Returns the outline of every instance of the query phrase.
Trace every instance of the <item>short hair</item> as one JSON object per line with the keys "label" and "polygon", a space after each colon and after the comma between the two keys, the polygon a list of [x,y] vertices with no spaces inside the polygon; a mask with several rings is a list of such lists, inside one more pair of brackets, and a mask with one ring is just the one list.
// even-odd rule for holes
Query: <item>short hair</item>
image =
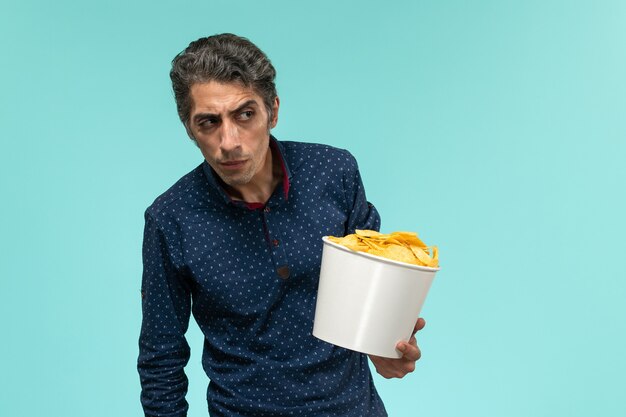
{"label": "short hair", "polygon": [[269,121],[273,116],[273,105],[277,95],[274,81],[276,72],[268,57],[257,46],[247,39],[230,33],[225,33],[202,38],[192,42],[173,59],[170,73],[178,114],[183,123],[187,128],[191,110],[191,102],[190,91],[193,84],[214,81],[222,83],[237,83],[250,88],[263,99],[264,104],[268,111]]}

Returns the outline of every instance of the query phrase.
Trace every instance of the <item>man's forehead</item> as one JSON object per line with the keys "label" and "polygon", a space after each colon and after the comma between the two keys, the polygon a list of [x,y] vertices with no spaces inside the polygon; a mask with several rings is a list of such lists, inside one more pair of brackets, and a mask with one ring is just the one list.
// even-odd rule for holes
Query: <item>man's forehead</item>
{"label": "man's forehead", "polygon": [[196,83],[191,86],[190,92],[190,96],[192,100],[192,111],[210,111],[217,112],[233,110],[240,104],[252,100],[258,104],[262,104],[262,99],[252,88],[244,86],[238,83],[220,83],[213,81],[205,83]]}

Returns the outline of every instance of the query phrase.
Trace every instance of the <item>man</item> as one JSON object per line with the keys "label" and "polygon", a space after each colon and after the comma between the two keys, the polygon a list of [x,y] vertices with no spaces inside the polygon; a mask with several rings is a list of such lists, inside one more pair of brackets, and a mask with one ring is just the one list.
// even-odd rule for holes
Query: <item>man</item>
{"label": "man", "polygon": [[[171,75],[178,112],[190,138],[195,142],[206,160],[163,194],[146,210],[143,255],[142,305],[143,314],[138,365],[142,386],[141,400],[146,416],[186,416],[187,379],[183,370],[190,356],[185,336],[191,312],[205,337],[202,364],[211,381],[207,394],[211,416],[387,416],[373,384],[366,355],[334,346],[311,336],[322,249],[321,236],[328,235],[342,236],[357,229],[379,229],[379,214],[366,198],[355,159],[346,151],[323,145],[279,141],[269,134],[278,121],[279,99],[274,85],[275,71],[266,55],[248,40],[229,33],[195,40],[173,60]],[[412,371],[421,354],[413,337],[409,343],[399,343],[397,348],[404,353],[403,359],[370,358],[380,375],[399,378]],[[421,318],[416,325],[415,332],[425,325]]]}

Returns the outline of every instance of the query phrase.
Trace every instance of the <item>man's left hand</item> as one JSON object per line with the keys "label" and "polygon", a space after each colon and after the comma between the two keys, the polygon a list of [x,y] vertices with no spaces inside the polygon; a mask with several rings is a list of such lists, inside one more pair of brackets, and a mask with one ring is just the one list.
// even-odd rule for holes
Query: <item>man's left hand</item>
{"label": "man's left hand", "polygon": [[415,333],[425,327],[425,319],[419,318],[417,321],[413,331],[413,334],[408,342],[398,342],[396,349],[400,351],[403,355],[402,357],[397,359],[380,357],[372,355],[368,355],[375,367],[377,372],[386,379],[395,378],[402,378],[407,374],[414,371],[415,367],[415,362],[421,358],[421,352],[416,342]]}

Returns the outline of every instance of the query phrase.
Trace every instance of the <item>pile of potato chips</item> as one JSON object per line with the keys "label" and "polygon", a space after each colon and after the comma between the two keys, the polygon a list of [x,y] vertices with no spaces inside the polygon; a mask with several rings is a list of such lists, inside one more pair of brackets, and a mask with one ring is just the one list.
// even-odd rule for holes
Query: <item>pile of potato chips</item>
{"label": "pile of potato chips", "polygon": [[414,232],[406,232],[402,231],[389,234],[383,234],[376,231],[368,230],[356,230],[356,233],[341,238],[330,236],[327,238],[333,242],[344,246],[355,251],[365,252],[370,254],[387,258],[393,260],[421,266],[432,267],[439,267],[437,246],[429,247],[422,242]]}

